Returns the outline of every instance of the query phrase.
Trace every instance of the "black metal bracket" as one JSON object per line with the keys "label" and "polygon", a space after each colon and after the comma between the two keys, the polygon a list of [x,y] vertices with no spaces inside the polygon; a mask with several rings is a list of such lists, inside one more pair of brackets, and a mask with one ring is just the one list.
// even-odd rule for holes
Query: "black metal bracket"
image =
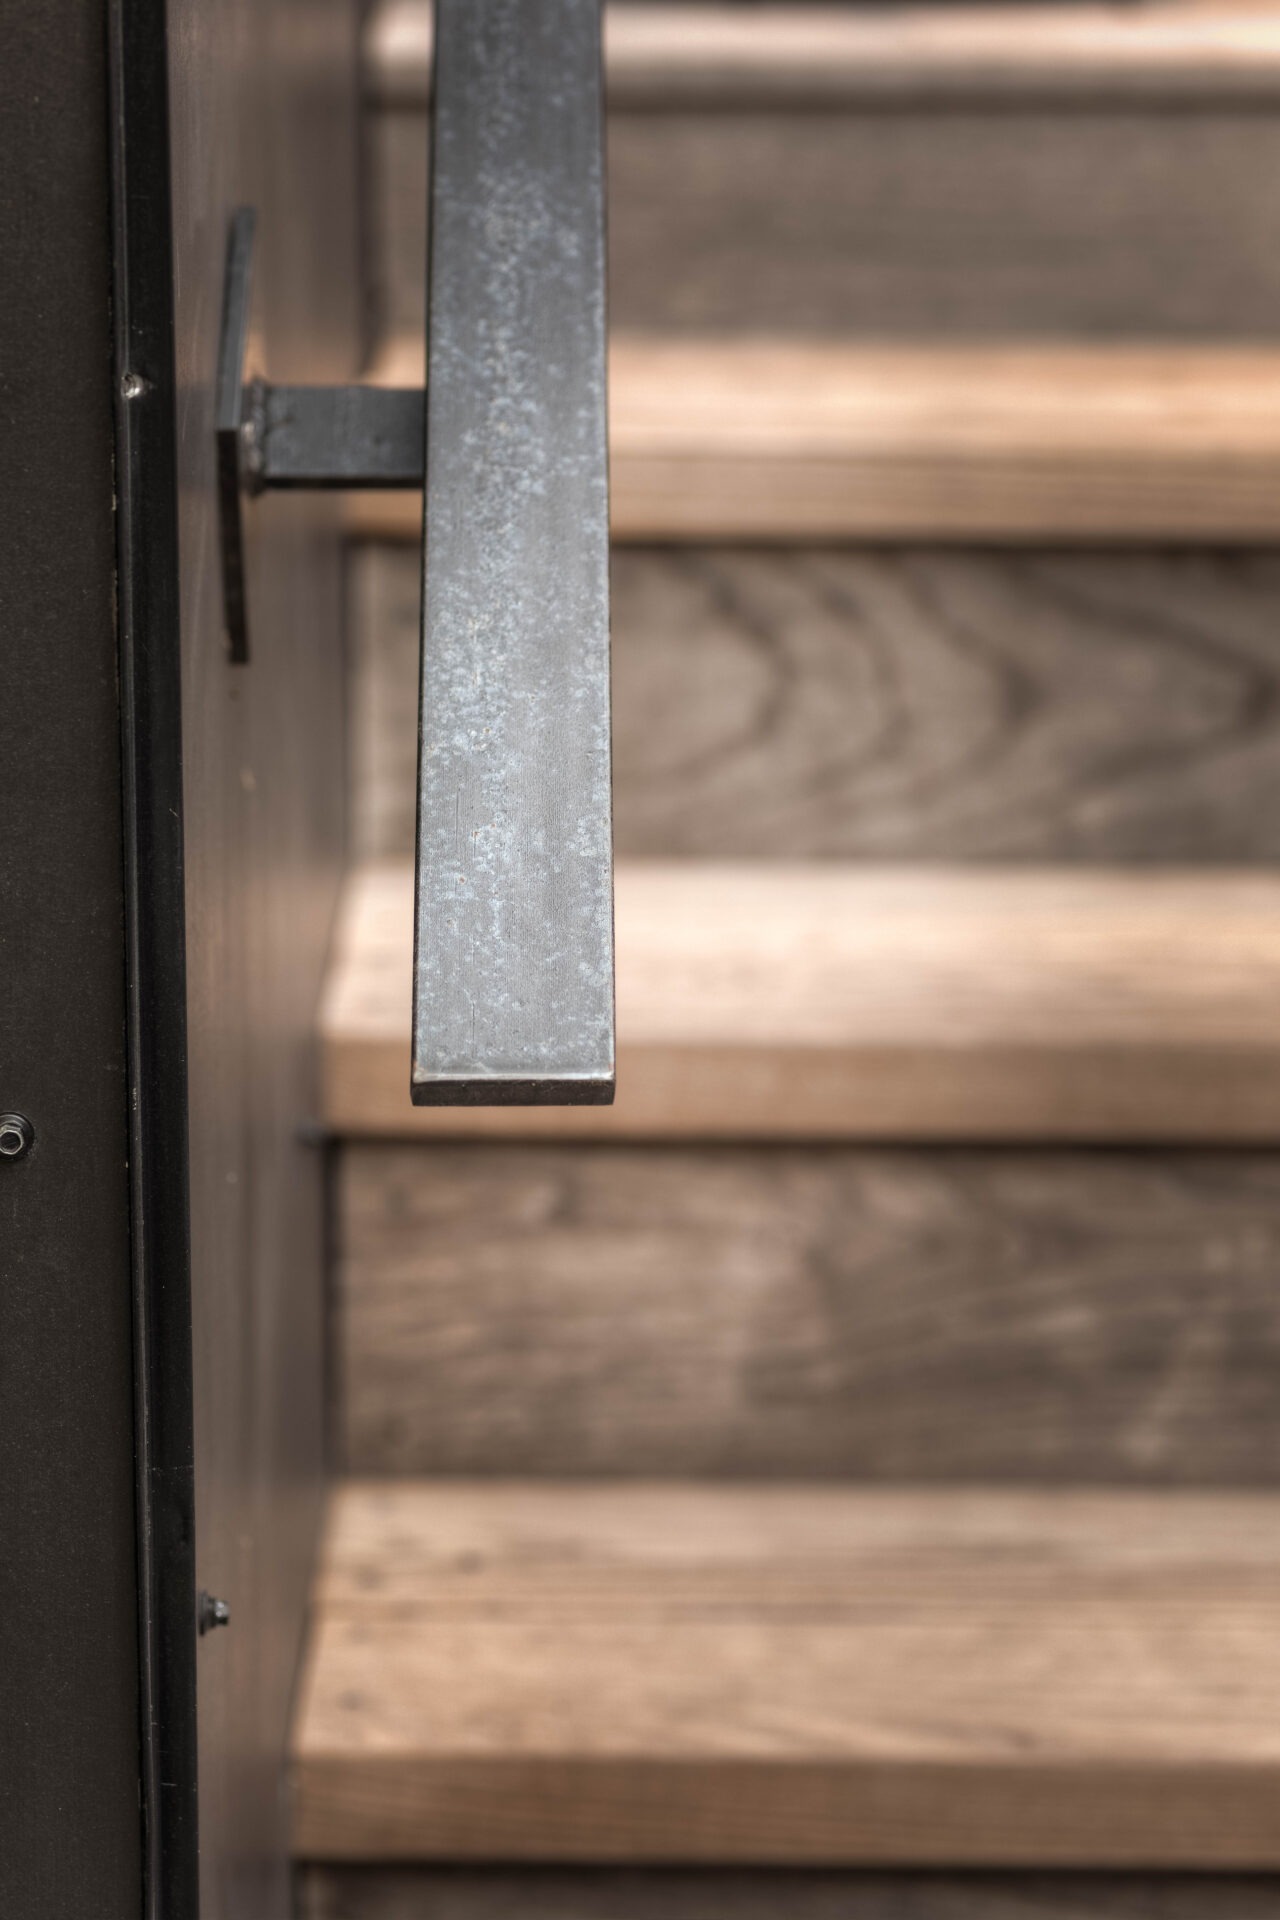
{"label": "black metal bracket", "polygon": [[230,661],[244,665],[250,657],[245,572],[244,502],[267,491],[289,489],[422,489],[425,469],[425,395],[422,389],[392,389],[356,385],[329,387],[274,385],[251,373],[248,366],[255,211],[247,206],[233,214],[228,239],[216,393],[217,478],[225,623]]}

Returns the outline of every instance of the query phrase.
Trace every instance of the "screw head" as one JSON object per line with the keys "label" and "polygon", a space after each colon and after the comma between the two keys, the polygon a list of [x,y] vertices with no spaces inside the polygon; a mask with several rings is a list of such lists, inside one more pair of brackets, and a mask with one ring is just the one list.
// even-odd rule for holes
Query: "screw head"
{"label": "screw head", "polygon": [[2,1113],[0,1117],[0,1157],[12,1160],[20,1158],[29,1151],[34,1142],[34,1130],[30,1122],[25,1116],[15,1113]]}
{"label": "screw head", "polygon": [[211,1630],[229,1625],[230,1611],[226,1602],[202,1590],[198,1593],[197,1606],[197,1618],[198,1632],[202,1636]]}

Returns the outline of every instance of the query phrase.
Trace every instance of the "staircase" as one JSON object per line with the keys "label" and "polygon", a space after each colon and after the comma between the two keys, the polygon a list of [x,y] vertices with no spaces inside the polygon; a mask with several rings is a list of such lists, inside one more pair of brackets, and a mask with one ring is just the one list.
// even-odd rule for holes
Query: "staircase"
{"label": "staircase", "polygon": [[[406,1092],[418,602],[418,502],[368,494],[352,504],[351,872],[321,1017],[322,1117],[334,1140],[333,1442],[338,1470],[295,1731],[291,1795],[304,1920],[887,1920],[1271,1920],[1280,1894],[1280,732],[1280,21],[1202,6],[931,11],[618,5],[608,12],[619,1090],[614,1109],[411,1109]],[[420,378],[429,17],[420,0],[380,0],[365,31],[376,378]]]}

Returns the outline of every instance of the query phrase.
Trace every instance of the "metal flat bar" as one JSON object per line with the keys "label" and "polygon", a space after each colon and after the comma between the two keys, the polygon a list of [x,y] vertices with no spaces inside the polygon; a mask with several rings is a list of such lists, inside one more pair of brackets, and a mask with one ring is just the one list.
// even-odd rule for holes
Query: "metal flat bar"
{"label": "metal flat bar", "polygon": [[598,0],[437,0],[428,340],[425,574],[412,1087],[415,1104],[605,1104],[613,1098],[614,1060],[602,126]]}
{"label": "metal flat bar", "polygon": [[234,664],[247,664],[250,649],[245,581],[240,430],[242,418],[244,366],[249,330],[253,248],[256,220],[254,209],[241,206],[232,216],[228,236],[215,398],[216,466],[225,631],[229,657]]}
{"label": "metal flat bar", "polygon": [[260,457],[257,484],[265,488],[371,488],[422,487],[424,479],[424,397],[421,390],[398,390],[359,386],[311,387],[274,385],[261,388]]}

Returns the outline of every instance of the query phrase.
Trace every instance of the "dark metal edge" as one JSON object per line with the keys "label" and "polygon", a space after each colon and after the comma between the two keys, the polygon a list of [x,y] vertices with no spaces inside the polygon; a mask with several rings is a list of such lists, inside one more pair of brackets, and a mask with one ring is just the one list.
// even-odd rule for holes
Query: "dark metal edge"
{"label": "dark metal edge", "polygon": [[126,895],[131,1236],[133,1261],[145,1912],[148,1920],[198,1920],[193,1394],[190,1267],[175,362],[166,0],[109,0],[114,323],[117,427],[117,597],[120,647]]}
{"label": "dark metal edge", "polygon": [[550,1080],[492,1076],[480,1078],[447,1077],[419,1078],[415,1074],[411,1081],[411,1103],[416,1106],[480,1107],[523,1106],[612,1105],[615,1099],[616,1076],[581,1077]]}
{"label": "dark metal edge", "polygon": [[[423,830],[423,784],[421,770],[424,747],[423,698],[427,672],[425,640],[425,595],[421,574],[427,546],[427,416],[426,369],[424,364],[422,448],[424,481],[421,502],[419,545],[418,668],[416,695],[417,723],[414,760],[416,793],[414,816],[414,899],[409,1000],[411,1031],[414,1026],[421,939],[418,899],[420,864],[419,852]],[[425,285],[425,313],[429,318],[432,308],[432,257],[430,211],[436,159],[436,61],[431,59],[427,94],[428,134],[427,188],[427,250]],[[418,1064],[411,1051],[409,1081],[410,1106],[422,1104],[414,1095]]]}
{"label": "dark metal edge", "polygon": [[231,663],[247,665],[250,655],[245,578],[240,442],[245,358],[248,337],[253,243],[257,216],[252,208],[241,207],[233,214],[228,231],[215,401],[217,498],[225,632]]}

